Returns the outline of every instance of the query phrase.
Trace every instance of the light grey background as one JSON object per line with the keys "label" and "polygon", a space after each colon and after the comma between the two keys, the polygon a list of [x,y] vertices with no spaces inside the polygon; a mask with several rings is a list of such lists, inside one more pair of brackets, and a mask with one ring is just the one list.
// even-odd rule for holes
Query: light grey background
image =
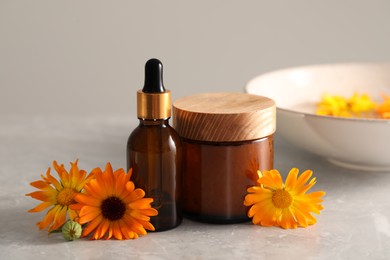
{"label": "light grey background", "polygon": [[174,98],[194,93],[213,91],[241,91],[248,80],[261,73],[280,68],[317,63],[364,61],[390,61],[390,1],[317,1],[313,0],[297,1],[198,1],[106,1],[0,0],[0,114],[51,115],[124,115],[135,116],[135,91],[143,86],[143,67],[146,59],[153,57],[161,58],[165,66],[165,86],[172,90]]}
{"label": "light grey background", "polygon": [[275,1],[215,1],[211,0],[175,1],[114,1],[0,0],[0,224],[0,259],[127,259],[131,257],[142,259],[208,259],[390,259],[390,205],[389,198],[390,174],[362,172],[339,168],[330,164],[324,159],[296,149],[277,137],[275,144],[275,166],[285,176],[290,168],[313,169],[318,182],[312,191],[323,190],[327,192],[324,203],[325,209],[318,218],[318,224],[307,229],[285,230],[277,228],[262,228],[246,223],[227,226],[198,223],[185,219],[181,226],[169,232],[150,234],[143,238],[122,243],[115,241],[64,243],[60,235],[47,236],[46,232],[37,232],[34,223],[42,219],[43,214],[27,214],[26,211],[38,203],[23,195],[34,190],[29,184],[45,171],[53,159],[65,165],[79,157],[81,168],[89,171],[110,161],[115,169],[126,166],[125,145],[129,134],[137,122],[135,111],[135,92],[143,85],[143,65],[149,57],[159,57],[165,63],[165,83],[173,92],[175,98],[197,92],[216,91],[241,91],[248,80],[261,73],[280,68],[317,63],[360,61],[390,61],[390,1],[297,0]]}

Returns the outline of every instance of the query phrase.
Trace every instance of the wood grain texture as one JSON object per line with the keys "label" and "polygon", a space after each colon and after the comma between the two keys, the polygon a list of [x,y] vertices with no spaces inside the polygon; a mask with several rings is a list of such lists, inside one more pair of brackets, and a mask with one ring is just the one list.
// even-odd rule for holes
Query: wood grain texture
{"label": "wood grain texture", "polygon": [[229,142],[259,139],[270,135],[274,133],[276,128],[276,111],[275,102],[269,98],[242,93],[205,93],[181,98],[173,103],[173,124],[176,130],[182,137],[194,140],[220,142]]}

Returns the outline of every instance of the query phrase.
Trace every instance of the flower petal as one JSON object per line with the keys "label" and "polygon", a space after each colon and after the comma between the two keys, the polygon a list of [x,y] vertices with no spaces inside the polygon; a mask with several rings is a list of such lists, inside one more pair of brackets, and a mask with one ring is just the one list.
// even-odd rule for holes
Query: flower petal
{"label": "flower petal", "polygon": [[298,224],[299,224],[299,226],[303,227],[307,227],[308,225],[308,223],[305,217],[301,212],[299,209],[293,208],[291,210],[296,219]]}
{"label": "flower petal", "polygon": [[113,234],[116,239],[121,240],[122,240],[122,236],[123,237],[121,232],[117,221],[113,222]]}
{"label": "flower petal", "polygon": [[32,209],[31,209],[27,212],[39,212],[47,208],[48,207],[53,205],[53,203],[49,202],[42,202],[42,203]]}
{"label": "flower petal", "polygon": [[55,215],[54,219],[53,224],[48,230],[50,232],[58,229],[65,223],[66,219],[67,211],[67,207],[60,207],[60,208],[56,214]]}
{"label": "flower petal", "polygon": [[98,215],[96,218],[89,222],[85,228],[83,230],[83,237],[87,236],[88,235],[93,231],[95,230],[97,226],[101,223],[103,219],[102,215]]}
{"label": "flower petal", "polygon": [[85,215],[92,213],[96,213],[97,214],[101,213],[101,211],[100,207],[96,207],[88,206],[84,205],[81,209],[79,213],[80,217],[84,216]]}
{"label": "flower petal", "polygon": [[280,176],[279,172],[276,170],[273,170],[269,171],[263,171],[263,177],[258,180],[258,183],[263,184],[265,187],[270,188],[274,190],[283,188],[283,183]]}
{"label": "flower petal", "polygon": [[70,163],[71,165],[71,167],[69,175],[70,186],[71,188],[76,190],[79,183],[84,179],[86,174],[84,170],[80,171],[77,164],[78,164],[78,160],[77,159],[74,163]]}
{"label": "flower petal", "polygon": [[38,229],[43,229],[50,225],[53,221],[57,213],[61,208],[61,207],[57,205],[49,210],[46,215],[42,221],[37,223],[37,226],[40,228]]}
{"label": "flower petal", "polygon": [[316,184],[316,178],[312,178],[309,183],[296,189],[296,193],[299,194],[303,194],[309,190],[310,188]]}
{"label": "flower petal", "polygon": [[119,169],[114,172],[114,175],[116,175],[115,191],[115,195],[116,195],[119,197],[123,197],[124,192],[126,192],[126,181],[127,183],[126,173],[123,169]]}
{"label": "flower petal", "polygon": [[271,200],[272,198],[272,191],[265,189],[262,190],[257,192],[253,194],[249,194],[245,196],[244,204],[245,206],[249,206],[265,200]]}
{"label": "flower petal", "polygon": [[147,209],[151,208],[151,204],[153,201],[153,199],[151,198],[144,198],[142,199],[141,199],[134,201],[129,204],[128,204],[130,208],[135,209]]}
{"label": "flower petal", "polygon": [[68,209],[69,216],[70,220],[74,220],[73,221],[78,218],[78,216],[77,211],[72,209]]}
{"label": "flower petal", "polygon": [[31,182],[30,185],[36,188],[43,190],[49,188],[53,188],[51,187],[49,182],[41,181],[43,180],[39,180],[37,181]]}
{"label": "flower petal", "polygon": [[53,166],[61,180],[63,188],[64,187],[70,187],[70,182],[68,173],[65,169],[63,164],[60,165],[60,167],[56,161],[53,161]]}
{"label": "flower petal", "polygon": [[298,227],[298,226],[293,214],[291,212],[289,208],[285,208],[287,209],[283,209],[282,212],[280,221],[278,221],[278,223],[282,228],[287,229],[294,228],[294,229]]}
{"label": "flower petal", "polygon": [[294,189],[297,179],[297,178],[299,171],[297,168],[292,168],[289,173],[286,180],[285,185],[287,191],[290,191]]}
{"label": "flower petal", "polygon": [[97,211],[91,211],[89,212],[88,212],[83,215],[80,214],[79,222],[80,224],[84,224],[89,222],[96,218],[100,215],[101,215],[101,213]]}
{"label": "flower petal", "polygon": [[145,192],[141,189],[138,188],[133,191],[134,192],[129,192],[125,198],[124,197],[124,201],[128,202],[129,203],[133,202],[134,201],[138,200],[144,197],[145,196]]}
{"label": "flower petal", "polygon": [[103,175],[104,185],[109,193],[108,192],[108,196],[111,196],[115,194],[114,177],[112,168],[110,163],[107,163],[106,165],[105,172],[104,170],[102,177]]}
{"label": "flower petal", "polygon": [[85,205],[87,205],[95,207],[100,207],[102,201],[94,197],[86,195],[86,194],[79,193],[74,196],[74,198],[76,201]]}
{"label": "flower petal", "polygon": [[59,191],[63,189],[63,186],[58,182],[56,178],[53,177],[50,173],[51,169],[49,167],[46,173],[46,176],[41,175],[44,180],[52,184],[53,184],[54,187]]}
{"label": "flower petal", "polygon": [[136,210],[134,210],[130,212],[130,215],[134,218],[146,221],[149,221],[150,219],[151,218],[143,214]]}
{"label": "flower petal", "polygon": [[312,172],[311,170],[307,170],[305,171],[297,178],[296,187],[298,189],[302,186],[306,184],[306,183],[310,178],[312,176]]}
{"label": "flower petal", "polygon": [[102,225],[101,223],[100,238],[101,238],[105,235],[108,230],[110,226],[110,222],[106,220],[104,221],[103,221]]}
{"label": "flower petal", "polygon": [[[53,195],[46,191],[36,191],[28,194],[26,194],[26,195],[38,200],[45,201],[53,201]],[[54,203],[56,200],[57,199],[54,199]]]}

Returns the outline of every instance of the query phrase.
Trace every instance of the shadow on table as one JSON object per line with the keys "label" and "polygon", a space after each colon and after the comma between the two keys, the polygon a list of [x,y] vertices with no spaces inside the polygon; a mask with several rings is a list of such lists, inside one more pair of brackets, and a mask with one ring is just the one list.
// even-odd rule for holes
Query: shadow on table
{"label": "shadow on table", "polygon": [[58,233],[48,234],[47,230],[39,230],[35,224],[43,219],[45,213],[28,213],[26,208],[22,208],[10,208],[2,212],[0,219],[1,223],[0,228],[0,236],[2,245],[18,246],[45,245],[62,243],[66,243],[67,241],[63,239],[62,234]]}
{"label": "shadow on table", "polygon": [[349,169],[338,166],[331,163],[325,159],[320,158],[320,168],[326,168],[326,171],[321,172],[321,182],[328,183],[336,188],[341,187],[349,188],[348,187],[359,189],[363,186],[369,186],[373,187],[378,186],[383,186],[387,184],[390,179],[390,172],[369,171],[365,171]]}

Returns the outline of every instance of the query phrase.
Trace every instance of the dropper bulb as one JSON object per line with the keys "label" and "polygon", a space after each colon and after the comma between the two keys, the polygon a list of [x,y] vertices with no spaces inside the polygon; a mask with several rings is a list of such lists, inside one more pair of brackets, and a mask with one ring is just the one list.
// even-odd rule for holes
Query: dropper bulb
{"label": "dropper bulb", "polygon": [[145,65],[145,77],[144,86],[142,90],[145,93],[161,93],[165,92],[165,89],[163,85],[163,66],[160,60],[154,58],[149,60],[148,60]]}

